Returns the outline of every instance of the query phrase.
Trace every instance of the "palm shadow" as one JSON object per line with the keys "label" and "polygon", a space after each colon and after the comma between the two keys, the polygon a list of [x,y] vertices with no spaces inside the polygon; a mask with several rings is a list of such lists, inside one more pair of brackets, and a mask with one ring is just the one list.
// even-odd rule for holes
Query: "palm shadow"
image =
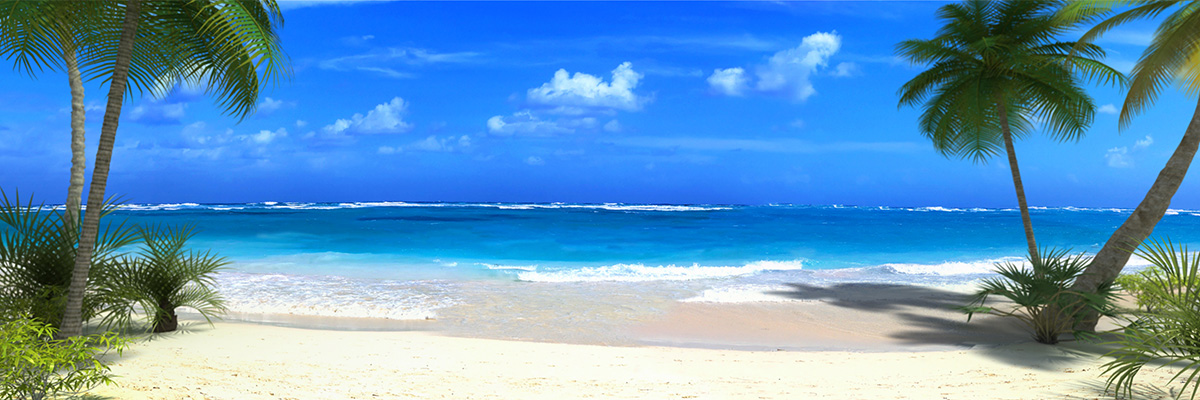
{"label": "palm shadow", "polygon": [[894,339],[907,346],[949,346],[978,349],[980,354],[1012,365],[1045,370],[1057,368],[1076,361],[1081,357],[1098,357],[1109,350],[1103,346],[1080,342],[1065,342],[1056,346],[1037,344],[1030,335],[1016,320],[976,314],[969,320],[958,308],[969,303],[971,294],[915,285],[864,283],[845,283],[828,286],[818,286],[791,282],[786,290],[771,291],[766,294],[804,301],[818,301],[823,303],[899,320],[900,329],[886,332],[884,336]]}

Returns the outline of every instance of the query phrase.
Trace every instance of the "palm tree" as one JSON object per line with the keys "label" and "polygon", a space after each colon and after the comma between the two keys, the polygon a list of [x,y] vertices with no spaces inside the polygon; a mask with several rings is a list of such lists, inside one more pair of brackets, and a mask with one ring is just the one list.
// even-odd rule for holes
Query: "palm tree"
{"label": "palm tree", "polygon": [[5,0],[0,2],[0,54],[13,58],[16,68],[32,75],[46,68],[58,69],[60,59],[67,74],[71,97],[71,141],[72,159],[64,219],[68,224],[63,229],[74,229],[78,225],[86,167],[85,142],[85,112],[83,79],[79,68],[77,42],[80,32],[85,30],[94,2],[75,3],[55,1],[33,1]]}
{"label": "palm tree", "polygon": [[[1129,125],[1133,117],[1149,106],[1164,88],[1177,79],[1194,96],[1200,89],[1200,3],[1156,0],[1136,0],[1132,1],[1083,2],[1070,4],[1063,9],[1063,18],[1076,19],[1104,15],[1114,6],[1128,4],[1134,6],[1100,22],[1080,39],[1079,43],[1087,43],[1119,25],[1136,19],[1156,17],[1174,8],[1173,12],[1168,13],[1159,26],[1151,43],[1144,51],[1133,70],[1128,93],[1120,113],[1119,126],[1123,129]],[[1073,289],[1080,291],[1094,291],[1101,283],[1113,280],[1121,271],[1136,248],[1151,235],[1155,226],[1166,212],[1173,197],[1183,181],[1200,144],[1200,105],[1199,103],[1178,146],[1143,199],[1126,220],[1112,235],[1097,254],[1081,278],[1075,282]],[[1084,328],[1093,329],[1096,324],[1094,319]]]}
{"label": "palm tree", "polygon": [[1092,120],[1095,108],[1092,100],[1080,87],[1076,73],[1108,83],[1124,82],[1123,75],[1097,60],[1105,53],[1096,45],[1079,45],[1077,54],[1071,54],[1077,44],[1054,39],[1076,25],[1076,21],[1055,18],[1054,1],[994,1],[973,0],[941,7],[937,16],[946,23],[933,39],[903,41],[897,47],[898,53],[912,62],[932,66],[903,85],[899,92],[901,106],[923,103],[924,111],[920,119],[920,129],[941,154],[983,162],[1003,149],[1007,156],[1019,206],[1030,258],[1036,261],[1039,256],[1013,143],[1014,139],[1027,135],[1040,125],[1049,136],[1060,141],[1079,140]]}
{"label": "palm tree", "polygon": [[[275,0],[246,1],[228,0],[128,0],[101,2],[104,6],[96,8],[92,30],[84,34],[79,42],[83,51],[82,69],[86,75],[104,77],[110,85],[92,177],[88,191],[87,204],[101,204],[104,198],[118,123],[126,92],[154,89],[153,83],[163,78],[206,83],[226,112],[243,118],[254,111],[262,81],[273,81],[287,73],[286,58],[283,54],[275,30],[282,22],[282,16]],[[77,254],[60,333],[65,336],[78,336],[82,329],[81,308],[99,221],[99,213],[84,213]]]}

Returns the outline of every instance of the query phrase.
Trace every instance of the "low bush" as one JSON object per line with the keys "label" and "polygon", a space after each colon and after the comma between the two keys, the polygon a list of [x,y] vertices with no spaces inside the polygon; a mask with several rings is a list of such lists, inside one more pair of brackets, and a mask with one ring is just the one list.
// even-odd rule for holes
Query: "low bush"
{"label": "low bush", "polygon": [[113,332],[58,340],[53,338],[56,331],[53,326],[28,318],[19,318],[0,325],[0,399],[27,400],[40,400],[81,393],[98,385],[113,383],[109,368],[99,358],[110,351],[121,352],[128,343]]}
{"label": "low bush", "polygon": [[[1037,343],[1058,344],[1060,335],[1074,332],[1074,326],[1092,310],[1099,312],[1103,315],[1111,314],[1114,295],[1111,283],[1102,286],[1096,294],[1069,290],[1076,278],[1083,273],[1091,259],[1082,254],[1070,256],[1068,250],[1045,250],[1039,258],[1028,257],[1029,268],[1009,262],[997,263],[995,272],[1001,277],[985,279],[969,304],[959,309],[968,314],[968,321],[977,313],[1016,318],[1030,328]],[[990,296],[1000,296],[1013,303],[999,308],[986,305]]]}
{"label": "low bush", "polygon": [[1161,242],[1156,240],[1145,243],[1137,254],[1154,266],[1145,270],[1144,281],[1139,288],[1139,295],[1153,304],[1149,311],[1141,312],[1118,334],[1119,340],[1111,343],[1120,347],[1106,355],[1113,358],[1103,366],[1107,381],[1107,388],[1128,398],[1133,394],[1133,385],[1137,374],[1147,365],[1163,365],[1180,367],[1180,371],[1172,377],[1171,383],[1183,377],[1184,388],[1191,387],[1191,398],[1195,398],[1200,385],[1200,283],[1200,257],[1189,253],[1186,246],[1177,246],[1168,240]]}

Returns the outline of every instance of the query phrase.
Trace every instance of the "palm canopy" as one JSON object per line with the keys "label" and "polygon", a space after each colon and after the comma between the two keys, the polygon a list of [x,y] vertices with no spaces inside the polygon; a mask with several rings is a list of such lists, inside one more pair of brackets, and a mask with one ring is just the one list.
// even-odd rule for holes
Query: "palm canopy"
{"label": "palm canopy", "polygon": [[1094,0],[1071,3],[1062,9],[1063,19],[1082,19],[1102,16],[1119,7],[1128,7],[1099,22],[1079,39],[1079,43],[1089,43],[1118,26],[1138,19],[1155,18],[1166,13],[1152,40],[1133,69],[1128,93],[1120,114],[1120,126],[1124,128],[1128,126],[1132,118],[1153,103],[1161,91],[1175,80],[1192,96],[1200,94],[1200,11],[1200,2],[1172,0]]}
{"label": "palm canopy", "polygon": [[1080,86],[1080,77],[1108,84],[1121,84],[1126,80],[1122,74],[1099,61],[1105,52],[1096,45],[1060,41],[1056,39],[1083,21],[1056,17],[1054,1],[1014,1],[998,2],[975,0],[939,8],[938,17],[946,23],[933,39],[903,41],[897,47],[898,54],[917,64],[930,65],[927,69],[902,86],[899,92],[901,106],[925,105],[918,127],[942,155],[969,158],[979,163],[1000,152],[1004,145],[1002,131],[1006,124],[1015,137],[1024,137],[1040,125],[1049,136],[1061,141],[1079,140],[1094,117],[1094,102]]}
{"label": "palm canopy", "polygon": [[[127,92],[161,94],[180,81],[203,84],[228,114],[243,118],[254,111],[264,82],[275,82],[291,74],[276,31],[282,24],[282,15],[275,1],[204,0],[147,0],[142,2],[140,13],[142,17],[137,30],[128,75]],[[63,45],[77,44],[82,74],[89,80],[101,79],[108,83],[115,67],[124,14],[124,2],[107,0],[81,2],[0,0],[0,55],[12,59],[18,69],[32,74],[47,69],[60,69]]]}

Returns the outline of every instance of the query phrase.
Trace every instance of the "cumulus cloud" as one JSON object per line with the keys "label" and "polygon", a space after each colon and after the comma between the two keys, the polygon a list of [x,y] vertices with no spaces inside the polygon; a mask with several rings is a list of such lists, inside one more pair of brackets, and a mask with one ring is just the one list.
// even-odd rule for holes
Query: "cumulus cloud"
{"label": "cumulus cloud", "polygon": [[388,134],[405,133],[411,130],[413,125],[402,120],[407,113],[408,103],[399,97],[394,97],[391,101],[377,105],[365,115],[358,113],[354,114],[348,119],[338,119],[333,123],[322,128],[323,133],[330,136],[338,136],[348,134]]}
{"label": "cumulus cloud", "polygon": [[526,164],[534,166],[540,166],[545,164],[544,160],[542,158],[534,156],[528,156],[524,161]]}
{"label": "cumulus cloud", "polygon": [[1134,149],[1139,149],[1148,147],[1154,143],[1153,139],[1150,135],[1146,135],[1144,139],[1139,140],[1135,142]]}
{"label": "cumulus cloud", "polygon": [[459,137],[448,136],[440,138],[436,136],[429,136],[423,140],[417,141],[408,147],[417,150],[433,152],[451,152],[463,148],[470,147],[471,143],[469,136],[464,135]]}
{"label": "cumulus cloud", "polygon": [[278,110],[286,106],[291,106],[294,105],[290,102],[286,102],[282,100],[273,99],[270,97],[264,97],[257,105],[257,112],[264,114],[268,114]]}
{"label": "cumulus cloud", "polygon": [[1105,156],[1108,166],[1116,168],[1127,168],[1133,165],[1132,161],[1129,157],[1129,152],[1127,147],[1116,147],[1108,150]]}
{"label": "cumulus cloud", "polygon": [[487,124],[488,132],[492,134],[503,136],[508,136],[520,134],[538,136],[546,136],[565,133],[575,133],[574,129],[565,126],[561,126],[557,121],[549,121],[541,119],[528,110],[523,110],[515,113],[511,116],[494,116],[488,119]]}
{"label": "cumulus cloud", "polygon": [[1150,146],[1155,142],[1149,134],[1142,139],[1137,140],[1131,148],[1127,146],[1115,147],[1106,151],[1105,157],[1107,165],[1114,168],[1129,168],[1134,166],[1134,154]]}
{"label": "cumulus cloud", "polygon": [[633,92],[644,75],[633,70],[631,62],[624,62],[611,72],[611,82],[604,82],[602,78],[581,72],[571,74],[564,69],[557,70],[551,80],[536,88],[529,89],[527,93],[527,101],[530,105],[544,109],[547,113],[574,115],[593,113],[611,113],[617,110],[628,111],[638,111],[648,99]]}
{"label": "cumulus cloud", "polygon": [[395,154],[402,151],[400,148],[393,147],[389,146],[382,146],[378,148],[377,152],[380,154]]}
{"label": "cumulus cloud", "polygon": [[1098,108],[1098,112],[1106,114],[1111,114],[1116,115],[1119,111],[1115,105],[1110,103],[1111,104],[1104,104]]}
{"label": "cumulus cloud", "polygon": [[267,144],[279,138],[286,137],[288,134],[286,128],[281,127],[275,131],[263,130],[256,134],[250,135],[249,139],[254,142],[260,144]]}
{"label": "cumulus cloud", "polygon": [[504,136],[521,135],[542,136],[572,133],[579,131],[598,131],[602,129],[611,132],[619,131],[622,127],[614,120],[602,125],[596,116],[614,115],[620,112],[638,112],[652,98],[635,92],[644,75],[633,69],[631,62],[624,62],[611,71],[611,80],[607,82],[596,76],[580,72],[572,75],[564,69],[558,69],[550,81],[527,91],[525,102],[527,107],[508,116],[496,115],[485,121],[489,134]]}
{"label": "cumulus cloud", "polygon": [[714,92],[725,95],[734,96],[742,96],[748,87],[748,79],[743,68],[735,67],[736,68],[716,69],[712,75],[707,78],[707,81]]}
{"label": "cumulus cloud", "polygon": [[[841,38],[836,32],[818,32],[803,38],[799,46],[777,52],[770,57],[765,64],[759,65],[754,69],[756,81],[753,85],[753,90],[760,93],[782,96],[802,102],[817,92],[809,78],[819,70],[828,66],[829,59],[840,50]],[[717,93],[734,96],[740,95],[750,87],[750,80],[743,68],[716,69],[708,80],[710,87]],[[857,65],[852,63],[840,63],[831,74],[835,76],[851,76],[857,72]]]}

